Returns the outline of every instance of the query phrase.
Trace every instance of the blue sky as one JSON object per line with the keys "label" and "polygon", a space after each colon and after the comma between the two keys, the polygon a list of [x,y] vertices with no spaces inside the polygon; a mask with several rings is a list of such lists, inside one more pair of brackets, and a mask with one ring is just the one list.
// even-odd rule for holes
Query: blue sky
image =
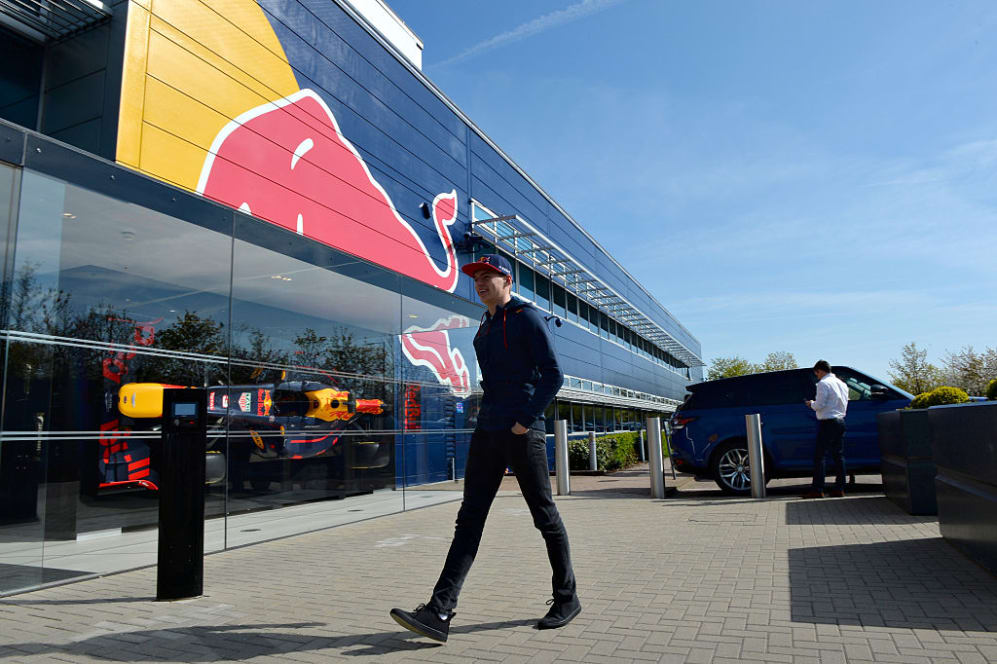
{"label": "blue sky", "polygon": [[946,350],[997,345],[997,39],[997,4],[990,2],[856,2],[593,0],[468,1],[464,0],[389,0],[390,5],[425,42],[423,69],[469,116],[581,223],[702,342],[704,358],[736,354],[758,362],[771,350],[791,351],[803,366],[822,358],[863,369],[883,378],[904,344],[916,340],[936,363]]}

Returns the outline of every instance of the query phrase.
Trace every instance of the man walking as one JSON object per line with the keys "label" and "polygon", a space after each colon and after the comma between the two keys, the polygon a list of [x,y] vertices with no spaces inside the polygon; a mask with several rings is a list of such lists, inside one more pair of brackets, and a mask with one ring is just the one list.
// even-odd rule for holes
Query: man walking
{"label": "man walking", "polygon": [[477,552],[487,515],[507,467],[512,467],[535,524],[544,538],[552,571],[553,596],[549,612],[537,624],[538,629],[562,628],[581,611],[569,553],[568,537],[551,495],[543,414],[564,380],[543,315],[533,304],[511,297],[512,266],[504,257],[490,253],[461,269],[474,279],[476,293],[488,309],[473,342],[482,375],[483,395],[476,428],[472,436],[465,472],[463,500],[457,516],[454,536],[442,571],[428,603],[410,612],[395,608],[389,615],[406,629],[445,643],[460,590]]}
{"label": "man walking", "polygon": [[818,380],[815,400],[806,400],[806,404],[817,412],[818,427],[814,460],[814,470],[811,490],[801,497],[806,498],[823,498],[825,482],[825,456],[829,451],[836,468],[836,488],[829,493],[834,497],[844,497],[846,471],[843,450],[843,438],[846,430],[845,419],[848,402],[848,386],[834,375],[828,362],[820,359],[815,365],[813,370]]}

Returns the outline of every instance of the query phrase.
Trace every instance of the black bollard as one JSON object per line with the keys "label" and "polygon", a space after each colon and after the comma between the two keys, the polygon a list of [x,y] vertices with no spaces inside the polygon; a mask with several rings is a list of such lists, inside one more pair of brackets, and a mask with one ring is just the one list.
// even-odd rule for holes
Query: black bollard
{"label": "black bollard", "polygon": [[207,392],[202,389],[166,389],[163,394],[162,441],[161,467],[159,471],[159,529],[157,587],[157,600],[172,600],[200,596],[203,590],[204,516]]}

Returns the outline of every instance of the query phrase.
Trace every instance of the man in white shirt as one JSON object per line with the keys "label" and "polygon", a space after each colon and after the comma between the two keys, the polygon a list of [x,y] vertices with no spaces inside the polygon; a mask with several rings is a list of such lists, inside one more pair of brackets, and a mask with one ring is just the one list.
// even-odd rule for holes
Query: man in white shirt
{"label": "man in white shirt", "polygon": [[825,482],[825,456],[829,451],[836,468],[836,488],[829,492],[831,497],[844,497],[846,472],[843,450],[843,438],[846,430],[845,421],[849,394],[847,385],[834,375],[828,362],[820,359],[815,365],[813,370],[818,380],[815,400],[807,400],[805,404],[817,412],[818,427],[814,460],[814,472],[811,490],[801,497],[806,498],[823,498]]}

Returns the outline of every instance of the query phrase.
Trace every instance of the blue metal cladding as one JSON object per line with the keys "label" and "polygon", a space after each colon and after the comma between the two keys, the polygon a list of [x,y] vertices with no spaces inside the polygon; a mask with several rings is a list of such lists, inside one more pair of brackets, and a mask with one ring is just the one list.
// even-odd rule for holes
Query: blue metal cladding
{"label": "blue metal cladding", "polygon": [[[519,214],[597,275],[698,356],[700,343],[563,213],[555,204],[468,124],[416,74],[351,17],[340,4],[326,0],[259,0],[288,57],[300,87],[315,90],[333,111],[344,134],[359,152],[402,216],[417,229],[434,260],[443,269],[447,258],[432,223],[421,214],[420,203],[429,203],[439,193],[456,189],[459,199],[458,220],[451,230],[458,241],[469,228],[471,198],[499,214]],[[687,380],[616,345],[567,324],[557,330],[566,373],[680,399]],[[462,275],[454,294],[475,301],[471,281]],[[471,259],[463,253],[462,263]]]}

